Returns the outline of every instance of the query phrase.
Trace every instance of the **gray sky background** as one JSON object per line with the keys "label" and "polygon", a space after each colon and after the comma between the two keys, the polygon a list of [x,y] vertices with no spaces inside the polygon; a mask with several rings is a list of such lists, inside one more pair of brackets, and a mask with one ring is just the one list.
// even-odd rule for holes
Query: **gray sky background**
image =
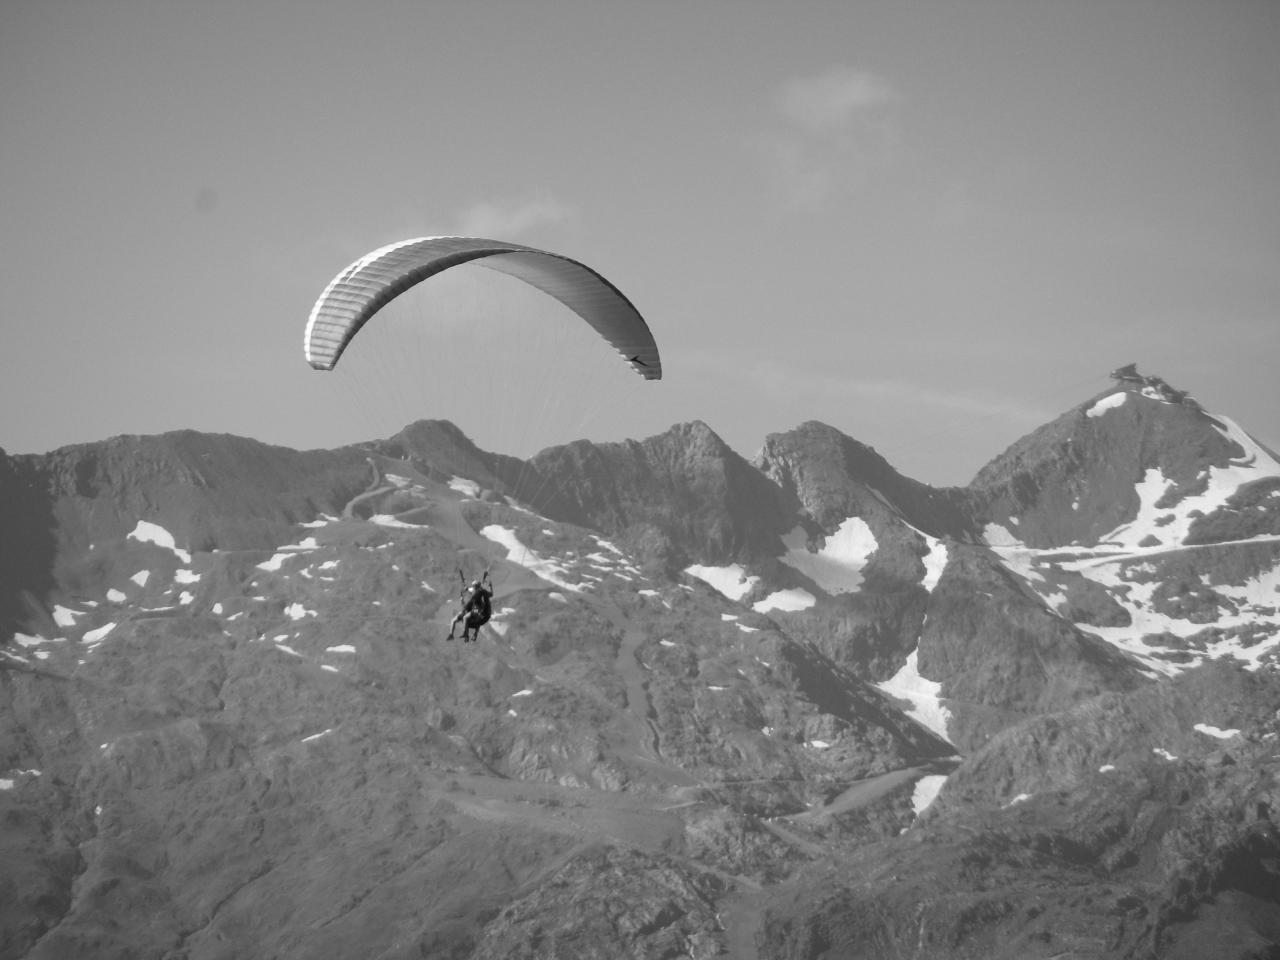
{"label": "gray sky background", "polygon": [[[748,457],[768,434],[818,418],[873,446],[903,472],[931,483],[961,482],[1018,437],[1105,387],[1109,369],[1134,360],[1275,446],[1280,434],[1280,7],[1268,0],[937,0],[933,2],[612,2],[593,0],[454,2],[2,0],[0,17],[0,446],[15,454],[108,437],[185,428],[240,434],[295,447],[326,447],[392,433],[413,416],[449,416],[482,445],[525,456],[544,443],[646,436],[700,418]],[[663,352],[666,380],[652,384],[602,385],[587,435],[568,417],[499,437],[490,427],[575,378],[520,360],[474,382],[465,331],[444,322],[411,376],[429,385],[423,399],[394,410],[357,382],[311,371],[301,359],[301,333],[312,302],[332,275],[365,251],[398,239],[446,232],[512,239],[581,258],[613,280],[645,314]],[[437,293],[455,321],[475,298],[536,321],[548,311],[520,293],[467,280]]]}

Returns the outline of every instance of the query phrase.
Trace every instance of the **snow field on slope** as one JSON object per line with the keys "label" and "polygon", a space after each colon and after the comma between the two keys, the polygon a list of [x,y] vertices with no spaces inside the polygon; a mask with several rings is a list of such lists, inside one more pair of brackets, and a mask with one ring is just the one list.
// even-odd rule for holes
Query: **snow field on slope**
{"label": "snow field on slope", "polygon": [[1233,421],[1224,417],[1215,417],[1215,430],[1241,447],[1244,457],[1232,461],[1225,467],[1209,466],[1206,471],[1207,488],[1202,493],[1181,498],[1173,507],[1160,508],[1156,506],[1174,484],[1157,468],[1150,468],[1134,487],[1140,499],[1136,517],[1100,538],[1100,542],[1137,549],[1144,541],[1170,546],[1183,544],[1194,521],[1201,515],[1207,516],[1219,511],[1242,486],[1265,478],[1280,478],[1280,462],[1273,458]]}
{"label": "snow field on slope", "polygon": [[1107,411],[1123,406],[1128,396],[1128,391],[1120,391],[1109,395],[1099,400],[1085,413],[1088,418],[1096,418],[1104,415]]}
{"label": "snow field on slope", "polygon": [[461,494],[465,497],[474,499],[479,498],[481,491],[480,485],[475,481],[457,476],[452,476],[448,482],[449,488]]}
{"label": "snow field on slope", "polygon": [[798,611],[810,608],[816,604],[816,598],[806,590],[799,588],[791,588],[773,592],[762,600],[753,604],[752,609],[760,613],[766,613],[773,610],[780,610],[790,612]]}
{"label": "snow field on slope", "polygon": [[947,547],[942,541],[926,534],[919,533],[925,539],[928,550],[923,559],[925,570],[922,586],[930,593],[935,589],[944,571],[949,558]]}
{"label": "snow field on slope", "polygon": [[759,576],[748,576],[741,564],[734,564],[718,567],[695,564],[685,568],[684,572],[707,583],[730,600],[739,601],[751,591],[760,581]]}
{"label": "snow field on slope", "polygon": [[157,524],[145,521],[138,521],[134,529],[125,538],[143,542],[148,542],[172,552],[185,563],[191,563],[191,555],[188,551],[177,548],[175,539],[169,531]]}
{"label": "snow field on slope", "polygon": [[856,591],[862,584],[862,571],[878,547],[878,543],[871,529],[861,517],[849,517],[833,533],[825,538],[823,546],[815,552],[808,550],[807,535],[802,527],[797,527],[782,538],[787,551],[780,559],[812,580],[825,592],[834,595]]}
{"label": "snow field on slope", "polygon": [[[1154,673],[1174,675],[1203,660],[1230,656],[1255,669],[1280,646],[1280,564],[1239,583],[1216,584],[1203,577],[1200,581],[1238,608],[1209,622],[1197,622],[1159,612],[1152,603],[1161,583],[1153,577],[1156,567],[1134,562],[1178,551],[1228,549],[1229,545],[1184,543],[1194,521],[1219,511],[1243,485],[1268,478],[1280,478],[1280,463],[1227,417],[1214,417],[1214,430],[1240,447],[1242,454],[1224,467],[1210,466],[1201,475],[1206,489],[1166,507],[1156,507],[1174,485],[1158,468],[1149,469],[1134,487],[1139,504],[1133,518],[1102,537],[1097,547],[1030,549],[1005,527],[989,523],[983,536],[1007,568],[1028,583],[1055,613],[1066,596],[1048,587],[1044,573],[1056,570],[1076,573],[1104,587],[1130,617],[1130,626],[1107,628],[1079,622],[1076,627],[1100,637],[1129,654]],[[1248,632],[1247,644],[1237,637],[1213,639],[1212,630]],[[1280,536],[1263,534],[1236,543],[1280,542]],[[1159,637],[1177,638],[1178,646],[1160,642]]]}
{"label": "snow field on slope", "polygon": [[912,706],[905,713],[922,726],[934,733],[945,741],[950,742],[947,726],[951,717],[950,711],[944,706],[940,695],[941,683],[928,680],[920,675],[917,665],[918,649],[912,651],[903,667],[890,679],[876,684],[877,688],[895,698],[908,701]]}
{"label": "snow field on slope", "polygon": [[[1280,645],[1280,566],[1236,586],[1213,586],[1214,591],[1231,599],[1244,600],[1238,612],[1225,614],[1208,623],[1178,618],[1156,611],[1152,606],[1153,595],[1161,585],[1160,580],[1142,581],[1126,577],[1123,564],[1127,558],[1104,558],[1061,563],[1063,569],[1072,570],[1105,587],[1131,618],[1130,626],[1110,627],[1080,624],[1080,628],[1100,637],[1132,655],[1151,670],[1167,675],[1176,675],[1200,660],[1230,656],[1242,661],[1251,669],[1257,669],[1265,655]],[[1194,662],[1178,663],[1154,654],[1182,653],[1182,649],[1146,643],[1146,636],[1170,636],[1195,643],[1196,636],[1211,628],[1229,630],[1268,626],[1270,636],[1245,647],[1236,637],[1205,644],[1204,649],[1191,651]],[[1139,574],[1144,570],[1139,566],[1130,570]]]}
{"label": "snow field on slope", "polygon": [[[804,575],[825,592],[834,595],[854,592],[861,586],[863,569],[878,547],[874,534],[861,517],[851,517],[842,522],[817,551],[808,549],[808,536],[803,527],[798,526],[782,538],[786,552],[780,557],[781,561]],[[728,599],[739,602],[761,582],[761,577],[747,574],[741,564],[714,566],[695,564],[685,568],[685,573],[707,583]],[[807,609],[817,603],[813,594],[801,588],[777,590],[752,606],[761,614],[772,610],[793,611]]]}
{"label": "snow field on slope", "polygon": [[480,529],[479,534],[507,549],[507,560],[526,568],[544,580],[563,589],[580,593],[588,587],[586,583],[570,583],[565,577],[571,572],[563,563],[542,557],[528,548],[518,539],[514,530],[497,524],[489,524]]}
{"label": "snow field on slope", "polygon": [[947,775],[926,775],[917,780],[914,787],[912,801],[913,810],[918,817],[936,798],[947,779]]}
{"label": "snow field on slope", "polygon": [[1192,728],[1198,732],[1217,739],[1230,739],[1240,735],[1241,731],[1238,729],[1233,729],[1225,730],[1209,724],[1203,723],[1198,723]]}
{"label": "snow field on slope", "polygon": [[[1159,579],[1141,580],[1141,574],[1153,574],[1155,568],[1133,562],[1181,549],[1208,549],[1216,545],[1185,547],[1137,547],[1122,553],[1098,552],[1090,548],[1037,550],[1012,539],[1011,543],[991,546],[1006,568],[1024,580],[1055,614],[1066,595],[1050,588],[1042,571],[1074,572],[1103,587],[1129,616],[1130,625],[1110,627],[1078,622],[1075,626],[1104,640],[1137,659],[1148,671],[1173,676],[1203,660],[1231,656],[1255,670],[1266,655],[1280,646],[1280,565],[1238,584],[1212,584],[1213,591],[1239,605],[1238,612],[1224,614],[1211,622],[1194,622],[1154,610],[1153,599],[1161,584]],[[1246,646],[1234,637],[1205,643],[1202,650],[1146,642],[1145,637],[1169,636],[1197,647],[1198,635],[1215,628],[1227,631],[1262,627],[1271,635]],[[1187,663],[1170,660],[1168,655],[1192,655]],[[1280,541],[1280,537],[1264,536],[1243,542]]]}

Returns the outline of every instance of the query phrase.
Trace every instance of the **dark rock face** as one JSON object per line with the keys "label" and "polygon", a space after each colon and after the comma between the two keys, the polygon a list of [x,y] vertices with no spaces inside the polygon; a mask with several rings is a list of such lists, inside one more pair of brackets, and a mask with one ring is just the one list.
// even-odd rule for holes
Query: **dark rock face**
{"label": "dark rock face", "polygon": [[787,433],[769,435],[754,462],[758,469],[775,482],[789,499],[795,501],[818,527],[829,532],[850,516],[885,517],[892,515],[938,538],[962,536],[968,531],[954,493],[936,490],[899,474],[874,450],[821,423],[812,420]]}
{"label": "dark rock face", "polygon": [[54,506],[57,531],[66,550],[85,550],[93,540],[123,537],[141,518],[164,525],[181,542],[202,550],[266,548],[278,543],[294,524],[336,510],[369,481],[364,456],[355,450],[301,452],[237,437],[181,432],[150,437],[121,436],[105,442],[66,447],[46,455],[14,458],[26,472],[27,482]]}
{"label": "dark rock face", "polygon": [[919,640],[919,668],[926,677],[945,677],[943,693],[956,721],[949,727],[953,742],[964,751],[975,749],[996,731],[1033,715],[1060,710],[1083,699],[1106,692],[1134,690],[1144,682],[1137,667],[1113,647],[1082,631],[1048,608],[1030,589],[983,548],[957,545],[950,555],[948,565],[930,599],[926,624]]}
{"label": "dark rock face", "polygon": [[10,458],[0,449],[0,561],[0,642],[8,641],[18,626],[38,615],[39,602],[54,586],[53,570],[59,534],[54,513],[54,501],[43,478],[28,458]]}
{"label": "dark rock face", "polygon": [[[566,445],[523,462],[480,450],[453,424],[423,420],[391,438],[335,451],[292,451],[235,438],[185,433],[115,439],[0,463],[0,822],[0,956],[28,958],[482,957],[1013,958],[1261,957],[1280,950],[1280,844],[1276,837],[1280,624],[1280,462],[1229,420],[1136,386],[1102,394],[1016,444],[962,490],[933,490],[898,474],[872,450],[817,422],[771,437],[751,464],[698,422],[640,442]],[[474,645],[446,641],[458,580],[488,569],[496,589],[493,618]]]}
{"label": "dark rock face", "polygon": [[562,497],[576,507],[575,519],[634,544],[645,553],[677,567],[697,557],[712,562],[727,562],[744,556],[775,553],[784,521],[777,490],[703,423],[694,421],[638,443],[592,444],[584,441],[543,451],[531,460],[535,469],[552,483]]}

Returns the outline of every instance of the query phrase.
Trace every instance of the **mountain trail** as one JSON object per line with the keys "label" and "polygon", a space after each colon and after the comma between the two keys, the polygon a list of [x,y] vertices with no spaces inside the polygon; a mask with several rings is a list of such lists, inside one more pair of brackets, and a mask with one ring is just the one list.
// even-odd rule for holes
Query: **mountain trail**
{"label": "mountain trail", "polygon": [[382,494],[389,492],[395,488],[388,484],[384,484],[381,472],[373,458],[366,458],[373,474],[370,484],[366,489],[346,503],[342,512],[342,517],[349,520],[354,518],[354,509],[360,503]]}

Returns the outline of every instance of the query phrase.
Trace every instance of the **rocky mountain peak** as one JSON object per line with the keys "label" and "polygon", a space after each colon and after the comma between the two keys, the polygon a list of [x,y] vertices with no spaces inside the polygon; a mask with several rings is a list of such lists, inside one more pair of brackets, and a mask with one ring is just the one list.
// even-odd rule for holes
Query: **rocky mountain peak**
{"label": "rocky mountain peak", "polygon": [[828,533],[850,516],[868,516],[889,512],[934,536],[954,535],[962,529],[960,516],[947,495],[902,475],[872,448],[819,421],[809,421],[790,431],[769,435],[752,463],[801,507],[818,526]]}
{"label": "rocky mountain peak", "polygon": [[1038,547],[1097,543],[1144,512],[1165,516],[1164,524],[1173,523],[1178,503],[1186,503],[1186,521],[1209,517],[1246,483],[1280,476],[1280,464],[1228,418],[1212,416],[1182,392],[1149,385],[1158,378],[1123,380],[1021,439],[981,469],[968,488],[984,521],[1016,530],[1017,540]]}
{"label": "rocky mountain peak", "polygon": [[596,444],[584,441],[542,451],[532,459],[531,464],[567,502],[573,503],[578,520],[639,545],[646,555],[679,564],[694,556],[720,560],[771,549],[781,528],[779,500],[775,487],[703,422],[693,421],[640,441]]}

